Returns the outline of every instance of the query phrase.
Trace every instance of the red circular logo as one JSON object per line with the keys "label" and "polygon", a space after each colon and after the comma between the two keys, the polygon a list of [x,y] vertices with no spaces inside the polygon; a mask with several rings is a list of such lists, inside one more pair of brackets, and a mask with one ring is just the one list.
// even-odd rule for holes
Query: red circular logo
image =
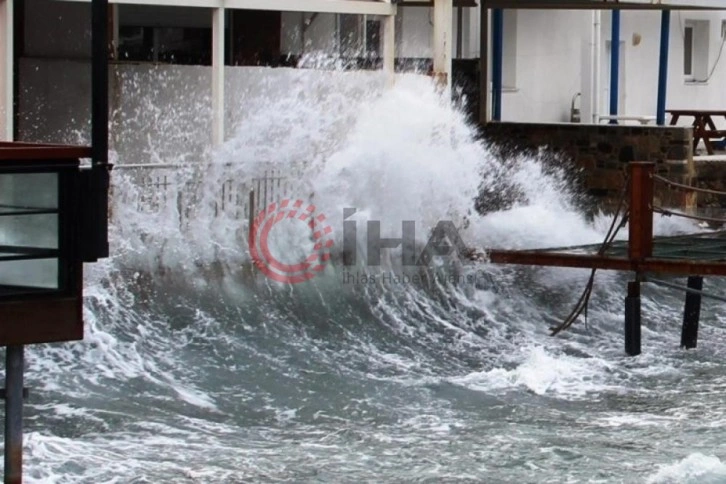
{"label": "red circular logo", "polygon": [[[265,209],[259,212],[253,221],[249,234],[249,244],[251,257],[255,266],[269,278],[278,282],[294,284],[310,280],[323,270],[326,262],[330,259],[329,249],[333,246],[332,229],[328,224],[324,214],[315,214],[316,207],[301,200],[284,199],[278,203],[272,203]],[[269,244],[270,233],[275,226],[281,223],[291,223],[304,224],[314,242],[312,253],[302,261],[294,264],[290,264],[279,261],[271,252]]]}

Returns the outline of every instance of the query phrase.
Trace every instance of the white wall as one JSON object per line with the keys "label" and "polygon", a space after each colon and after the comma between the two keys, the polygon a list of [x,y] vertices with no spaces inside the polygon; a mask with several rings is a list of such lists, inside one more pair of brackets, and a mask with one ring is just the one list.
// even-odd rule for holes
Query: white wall
{"label": "white wall", "polygon": [[569,121],[571,102],[574,95],[581,91],[582,45],[589,36],[589,25],[590,13],[586,11],[560,11],[518,10],[517,15],[517,29],[516,88],[504,91],[502,98],[502,119],[509,121],[556,122]]}
{"label": "white wall", "polygon": [[12,140],[13,136],[13,93],[12,86],[13,74],[12,70],[13,54],[13,47],[12,42],[13,36],[12,13],[12,0],[0,0],[0,40],[0,140]]}
{"label": "white wall", "polygon": [[[519,10],[518,15],[517,58],[517,90],[503,93],[502,116],[504,120],[519,121],[568,121],[572,95],[582,91],[588,80],[584,74],[589,68],[589,42],[592,23],[590,11],[557,11]],[[722,45],[721,24],[726,18],[725,12],[673,12],[671,18],[671,31],[669,49],[667,108],[726,109],[726,58],[726,52],[716,61]],[[620,115],[655,115],[657,101],[658,63],[660,44],[660,12],[622,10],[621,15],[621,38],[622,46],[621,71],[623,81],[619,87],[621,99]],[[706,83],[686,82],[683,73],[683,26],[687,20],[699,20],[710,19],[710,36],[708,54],[709,71],[715,66],[711,79]],[[611,31],[611,13],[603,10],[601,28],[600,113],[607,114],[609,105],[609,51],[607,47]],[[692,121],[686,119],[677,123],[687,125]],[[726,126],[726,120],[718,120],[720,126]]]}

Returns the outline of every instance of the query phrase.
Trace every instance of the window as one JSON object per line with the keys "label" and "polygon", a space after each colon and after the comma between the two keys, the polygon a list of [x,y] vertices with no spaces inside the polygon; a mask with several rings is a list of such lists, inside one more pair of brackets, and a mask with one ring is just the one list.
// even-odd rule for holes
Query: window
{"label": "window", "polygon": [[119,29],[119,41],[118,52],[119,60],[162,62],[166,63],[211,65],[211,28],[152,27],[122,26]]}
{"label": "window", "polygon": [[516,90],[517,31],[517,11],[513,9],[504,9],[503,14],[503,38],[502,81],[503,89]]}
{"label": "window", "polygon": [[686,26],[684,30],[684,75],[688,78],[693,78],[693,72],[692,65],[693,57],[693,26]]}
{"label": "window", "polygon": [[160,6],[138,5],[121,5],[118,9],[118,33],[117,60],[122,61],[133,61],[188,64],[211,65],[212,40],[211,15],[201,15],[197,9]]}
{"label": "window", "polygon": [[709,70],[708,60],[709,56],[709,20],[686,20],[683,33],[683,47],[684,51],[683,62],[683,72],[686,82],[705,82],[708,80]]}
{"label": "window", "polygon": [[369,60],[373,60],[380,57],[381,31],[381,22],[380,20],[370,16],[346,14],[340,14],[338,18],[338,43],[340,56],[344,58],[364,58]]}

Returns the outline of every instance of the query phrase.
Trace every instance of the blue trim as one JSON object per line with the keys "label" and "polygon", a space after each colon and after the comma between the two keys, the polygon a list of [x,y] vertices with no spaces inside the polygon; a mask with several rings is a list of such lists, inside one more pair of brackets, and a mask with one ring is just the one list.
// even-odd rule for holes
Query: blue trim
{"label": "blue trim", "polygon": [[492,85],[493,89],[492,100],[492,120],[497,121],[501,121],[501,117],[503,64],[503,9],[492,9],[492,16]]}
{"label": "blue trim", "polygon": [[[615,117],[618,113],[619,89],[619,65],[620,25],[620,10],[612,10],[611,29],[611,58],[610,81],[610,115]],[[617,124],[617,120],[611,120],[610,124]]]}
{"label": "blue trim", "polygon": [[659,61],[658,91],[657,96],[657,106],[656,121],[658,125],[665,125],[665,120],[666,99],[667,87],[667,76],[668,64],[669,42],[670,18],[670,10],[663,10],[661,16],[660,54]]}

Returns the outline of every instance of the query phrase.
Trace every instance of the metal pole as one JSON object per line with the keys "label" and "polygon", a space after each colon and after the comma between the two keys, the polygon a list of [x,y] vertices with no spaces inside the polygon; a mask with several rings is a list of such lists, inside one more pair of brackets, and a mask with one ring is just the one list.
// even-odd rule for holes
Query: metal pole
{"label": "metal pole", "polygon": [[488,58],[489,38],[489,11],[485,0],[482,0],[480,6],[480,75],[479,98],[479,123],[484,126],[489,120],[488,103],[489,105],[489,62]]}
{"label": "metal pole", "polygon": [[628,283],[628,291],[625,300],[625,326],[624,330],[625,344],[625,352],[630,356],[638,356],[641,352],[641,311],[640,284],[637,280]]}
{"label": "metal pole", "polygon": [[92,0],[92,119],[92,161],[93,167],[90,182],[91,212],[88,222],[94,226],[88,228],[93,240],[85,252],[84,261],[91,262],[109,255],[108,235],[108,201],[109,179],[108,152],[108,113],[109,97],[108,82],[108,0]]}
{"label": "metal pole", "polygon": [[5,484],[18,484],[22,482],[22,451],[23,441],[22,430],[23,396],[24,345],[19,345],[7,346],[6,353],[5,412],[5,451],[4,455],[5,475],[4,480]]}
{"label": "metal pole", "polygon": [[668,64],[669,42],[670,18],[670,10],[663,10],[661,14],[660,51],[659,64],[658,90],[657,95],[657,107],[656,120],[658,125],[665,125],[665,120],[666,99],[667,87],[667,76]]}
{"label": "metal pole", "polygon": [[700,314],[701,304],[701,294],[703,283],[703,276],[689,276],[687,282],[687,288],[700,292],[696,293],[688,292],[686,294],[682,330],[681,343],[681,347],[688,349],[696,348],[697,344]]}
{"label": "metal pole", "polygon": [[254,221],[255,221],[257,215],[255,212],[255,191],[251,189],[249,193],[248,210],[248,221],[249,219],[248,228],[248,240],[250,252],[251,252],[256,243],[255,236],[256,229]]}
{"label": "metal pole", "polygon": [[492,78],[493,88],[492,111],[492,119],[496,121],[501,121],[502,87],[503,65],[503,9],[492,9]]}
{"label": "metal pole", "polygon": [[[615,117],[618,113],[618,107],[619,95],[618,88],[619,80],[620,26],[620,10],[612,10],[611,27],[611,56],[610,89],[610,115]],[[610,124],[617,124],[617,120],[611,119]]]}

